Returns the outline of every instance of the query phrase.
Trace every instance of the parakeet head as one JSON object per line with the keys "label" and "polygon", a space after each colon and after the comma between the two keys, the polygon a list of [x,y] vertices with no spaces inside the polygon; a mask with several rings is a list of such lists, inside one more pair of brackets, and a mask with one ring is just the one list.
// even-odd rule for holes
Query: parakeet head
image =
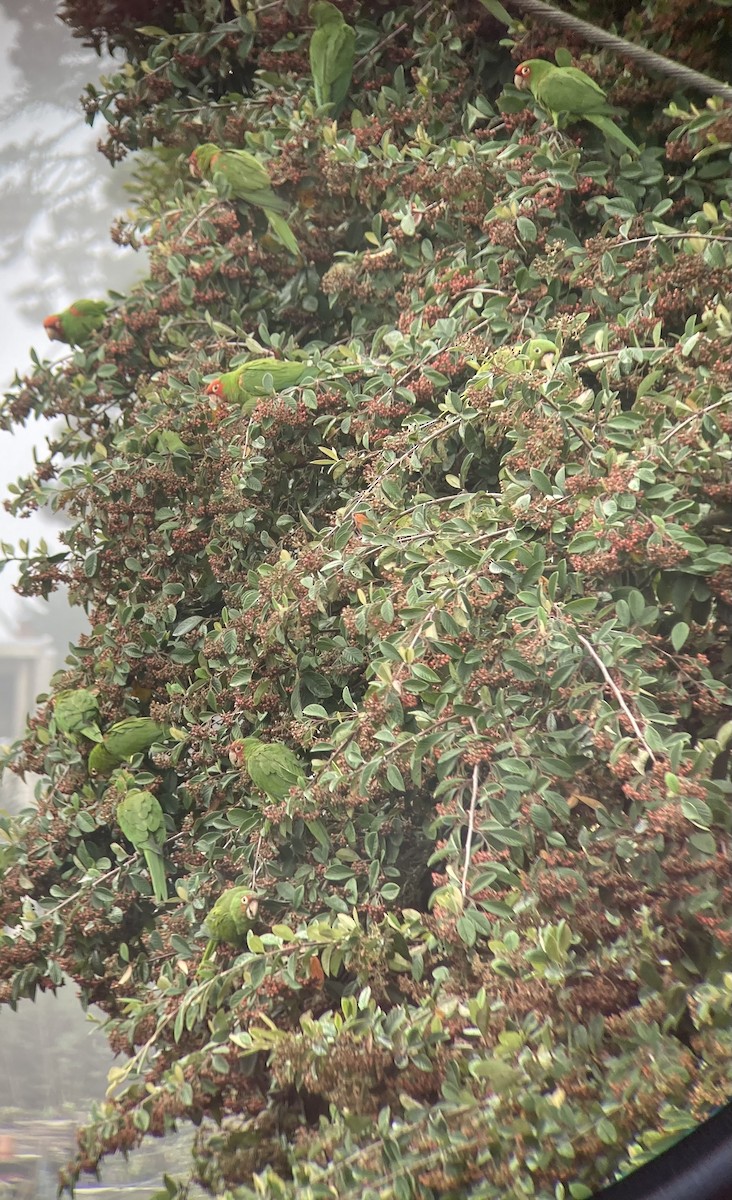
{"label": "parakeet head", "polygon": [[60,316],[57,314],[46,317],[42,323],[50,340],[64,340],[63,328]]}
{"label": "parakeet head", "polygon": [[529,62],[523,62],[517,66],[514,75],[514,84],[517,89],[522,90],[527,90],[530,85],[532,70]]}
{"label": "parakeet head", "polygon": [[194,150],[190,155],[188,159],[190,174],[196,178],[200,178],[201,172],[197,157],[197,150]]}
{"label": "parakeet head", "polygon": [[516,67],[513,82],[518,90],[530,90],[542,80],[547,73],[555,69],[552,63],[543,59],[533,59],[524,61]]}
{"label": "parakeet head", "polygon": [[232,742],[228,748],[228,753],[230,761],[235,767],[240,768],[245,764],[249,755],[257,746],[261,745],[259,739],[253,738],[243,738]]}
{"label": "parakeet head", "polygon": [[205,389],[205,394],[218,400],[225,400],[225,393],[223,384],[221,379],[217,378],[207,385]]}

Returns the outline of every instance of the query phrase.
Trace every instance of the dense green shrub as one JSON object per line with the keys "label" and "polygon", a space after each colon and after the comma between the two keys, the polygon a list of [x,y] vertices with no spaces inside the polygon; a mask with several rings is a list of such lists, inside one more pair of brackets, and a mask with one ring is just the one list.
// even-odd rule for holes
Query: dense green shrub
{"label": "dense green shrub", "polygon": [[[732,585],[730,451],[732,381],[730,115],[718,102],[689,101],[597,54],[580,62],[631,114],[624,126],[644,152],[619,158],[590,126],[552,132],[510,85],[513,62],[568,46],[577,61],[587,48],[544,30],[516,28],[513,47],[479,3],[341,6],[358,33],[350,100],[337,123],[314,107],[307,55],[311,24],[302,4],[160,3],[156,27],[139,27],[135,6],[66,1],[65,18],[80,36],[125,47],[128,60],[84,101],[108,120],[107,156],[140,150],[134,212],[114,229],[117,240],[148,248],[150,278],[115,303],[101,332],[58,364],[36,363],[5,400],[6,425],[40,415],[60,418],[47,461],[18,486],[14,512],[49,504],[69,518],[64,555],[25,554],[20,590],[45,596],[64,582],[92,624],[52,686],[95,693],[101,732],[129,716],[151,716],[172,730],[145,755],[103,779],[87,771],[92,738],[59,730],[52,696],[42,700],[10,765],[39,775],[37,809],[8,827],[2,857],[0,997],[10,1003],[70,979],[108,1014],[108,1039],[126,1059],[81,1136],[77,1171],[188,1118],[200,1124],[194,1171],[213,1192],[239,1197],[581,1197],[694,1123],[728,1095],[732,1078],[732,875],[729,759]],[[688,64],[723,75],[729,7],[669,5],[603,6],[601,15],[658,50],[681,44]],[[277,244],[261,214],[191,177],[186,159],[200,141],[248,148],[265,162],[302,250],[298,260]],[[268,354],[313,363],[310,382],[259,398],[252,414],[211,411],[204,382],[233,363]],[[116,805],[129,781],[156,794],[166,813],[169,904],[155,906],[145,865],[117,828]],[[295,748],[308,764],[309,784],[278,803],[259,793],[229,757],[230,743],[252,732]],[[260,906],[245,948],[223,947],[202,967],[206,911],[229,884],[251,886]],[[557,347],[534,360],[517,352],[534,336]]]}

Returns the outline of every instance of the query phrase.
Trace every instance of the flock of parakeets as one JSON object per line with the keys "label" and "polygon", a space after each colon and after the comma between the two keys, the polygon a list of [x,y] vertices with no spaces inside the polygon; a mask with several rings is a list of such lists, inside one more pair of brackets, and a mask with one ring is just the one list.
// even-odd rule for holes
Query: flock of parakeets
{"label": "flock of parakeets", "polygon": [[[111,786],[121,794],[116,807],[116,820],[120,831],[135,850],[143,855],[149,874],[155,901],[162,904],[169,899],[164,853],[167,832],[164,808],[153,792],[129,785],[135,778],[130,772],[116,769],[145,753],[156,743],[162,743],[179,732],[147,716],[128,717],[114,723],[103,733],[100,728],[100,710],[96,694],[86,687],[59,691],[53,699],[53,715],[56,729],[77,745],[85,748],[90,745],[86,766],[91,777],[107,776],[117,771]],[[252,784],[274,802],[282,802],[293,787],[303,787],[306,782],[306,765],[285,743],[264,741],[255,737],[245,737],[232,743],[228,750],[230,761],[236,768],[245,770]],[[225,943],[240,947],[255,922],[259,902],[248,887],[235,886],[225,890],[207,914],[206,925],[210,938],[201,965],[208,961],[217,945]]]}
{"label": "flock of parakeets", "polygon": [[[88,769],[91,776],[106,776],[168,737],[171,731],[163,724],[146,716],[128,717],[111,725],[103,734],[99,727],[99,706],[94,692],[84,688],[59,691],[53,703],[56,728],[74,741],[89,739]],[[578,68],[556,66],[546,60],[531,59],[518,65],[513,79],[518,90],[528,90],[557,126],[560,117],[589,120],[610,140],[638,154],[638,149],[612,119],[613,112],[602,89]],[[267,168],[251,152],[204,143],[189,156],[193,173],[214,185],[220,180],[234,198],[263,211],[275,239],[294,255],[300,254],[297,242],[284,216],[290,206],[274,192]],[[356,35],[336,6],[325,0],[314,0],[309,11],[315,25],[309,49],[316,104],[337,117],[347,96],[354,64]],[[165,812],[156,796],[148,790],[129,787],[115,807],[120,832],[145,859],[155,900],[162,904],[169,898],[163,850],[166,838]],[[212,399],[251,410],[258,397],[297,385],[318,375],[311,364],[263,357],[251,359],[209,383],[205,391]],[[253,785],[278,804],[306,781],[306,766],[285,744],[246,736],[229,746],[229,759],[235,767],[246,770]],[[242,946],[257,920],[258,900],[246,886],[226,888],[205,919],[210,938],[201,962],[206,963],[219,943]],[[534,338],[517,348],[501,347],[477,368],[471,385],[479,388],[494,382],[495,376],[552,367],[559,350],[546,338]],[[110,306],[105,301],[81,299],[43,321],[49,338],[82,347],[102,325]]]}

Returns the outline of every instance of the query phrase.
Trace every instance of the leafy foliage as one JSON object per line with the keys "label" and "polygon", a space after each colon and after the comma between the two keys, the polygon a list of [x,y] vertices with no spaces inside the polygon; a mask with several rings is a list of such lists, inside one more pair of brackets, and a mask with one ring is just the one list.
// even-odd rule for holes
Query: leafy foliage
{"label": "leafy foliage", "polygon": [[[148,247],[151,276],[111,309],[101,330],[60,364],[36,363],[5,401],[7,424],[42,415],[64,418],[45,461],[17,487],[16,512],[48,503],[71,519],[65,555],[25,554],[21,590],[46,596],[62,581],[92,621],[52,685],[55,696],[83,688],[96,698],[98,729],[149,717],[171,733],[124,763],[124,783],[156,796],[166,820],[166,873],[174,900],[156,906],[143,862],[118,842],[115,783],[88,770],[95,739],[60,727],[52,696],[42,702],[10,766],[38,774],[38,808],[5,830],[1,998],[10,1003],[70,978],[107,1013],[110,1044],[127,1058],[81,1136],[76,1172],[189,1118],[199,1124],[195,1177],[226,1197],[383,1196],[557,1196],[557,1184],[578,1198],[659,1148],[728,1095],[732,1074],[732,876],[730,872],[731,364],[729,114],[716,103],[665,107],[658,84],[582,57],[613,103],[634,110],[626,129],[644,152],[617,158],[597,130],[549,131],[509,83],[516,61],[555,54],[550,34],[518,30],[510,56],[480,4],[342,7],[357,36],[353,81],[338,123],[318,115],[307,67],[311,23],[304,7],[186,4],[127,45],[129,62],[86,101],[110,122],[109,156],[150,146],[137,175],[137,210],[115,236]],[[271,236],[263,213],[190,176],[188,154],[206,141],[255,153],[289,208],[299,259]],[[276,366],[252,406],[211,411],[206,384],[252,357],[308,364],[300,383],[276,391]],[[294,750],[308,774],[281,799],[260,792],[231,748],[250,735]],[[221,941],[208,961],[206,913],[232,885],[256,897],[242,947]],[[687,48],[691,65],[709,65],[728,9],[712,6]],[[659,49],[682,9],[638,8],[635,25]],[[171,1179],[161,1196],[185,1195]]]}

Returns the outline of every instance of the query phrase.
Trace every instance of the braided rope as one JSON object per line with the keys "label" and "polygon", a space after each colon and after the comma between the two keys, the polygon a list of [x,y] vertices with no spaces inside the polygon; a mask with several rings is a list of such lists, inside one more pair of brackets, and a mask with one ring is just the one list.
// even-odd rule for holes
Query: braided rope
{"label": "braided rope", "polygon": [[505,0],[507,7],[542,19],[579,35],[591,43],[609,47],[625,58],[630,59],[647,68],[707,94],[720,96],[732,102],[732,86],[677,63],[653,51],[630,42],[623,38],[605,31],[577,17],[559,10],[541,0]]}

